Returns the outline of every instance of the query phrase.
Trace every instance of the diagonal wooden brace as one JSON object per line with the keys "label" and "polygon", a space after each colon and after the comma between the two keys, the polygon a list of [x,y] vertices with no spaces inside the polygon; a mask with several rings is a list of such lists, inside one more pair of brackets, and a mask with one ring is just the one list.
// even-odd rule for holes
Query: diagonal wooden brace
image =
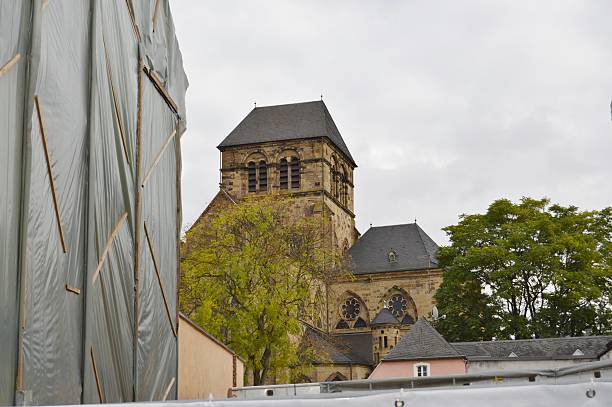
{"label": "diagonal wooden brace", "polygon": [[17,64],[21,57],[22,56],[18,53],[12,58],[4,65],[0,68],[0,77],[1,77],[7,73],[13,66]]}
{"label": "diagonal wooden brace", "polygon": [[99,375],[98,371],[93,347],[91,347],[90,352],[91,359],[92,363],[93,372],[95,377],[96,385],[100,403],[104,403],[106,402],[104,394]]}
{"label": "diagonal wooden brace", "polygon": [[63,252],[67,254],[67,247],[65,242],[64,235],[58,203],[55,183],[53,177],[47,142],[44,125],[42,112],[41,110],[38,96],[36,95],[34,98],[40,130],[46,163],[47,171],[49,179],[52,197],[56,220],[57,223]]}
{"label": "diagonal wooden brace", "polygon": [[166,311],[168,319],[175,337],[177,336],[176,328],[172,320],[169,305],[167,299],[166,292],[162,282],[155,253],[150,235],[147,226],[146,222],[144,222],[144,228],[147,241],[153,262],[154,268],[157,278],[158,283],[160,287]]}
{"label": "diagonal wooden brace", "polygon": [[101,255],[99,259],[99,262],[95,271],[93,275],[92,281],[92,285],[95,283],[102,269],[102,267],[109,251],[112,243],[120,228],[123,222],[127,219],[128,214],[126,211],[120,218],[116,224],[111,234],[107,240],[105,246]]}
{"label": "diagonal wooden brace", "polygon": [[118,123],[119,131],[123,149],[127,161],[131,166],[131,161],[129,157],[126,140],[124,133],[124,128],[120,110],[119,103],[113,81],[112,71],[110,62],[104,37],[103,38],[103,45],[105,56],[107,75],[111,90],[115,115]]}
{"label": "diagonal wooden brace", "polygon": [[176,128],[167,139],[154,160],[146,174],[141,184],[141,187],[145,188],[144,187],[148,180],[152,174],[154,169],[157,165],[161,159],[162,156],[164,152],[170,144],[171,140],[172,141],[176,134]]}

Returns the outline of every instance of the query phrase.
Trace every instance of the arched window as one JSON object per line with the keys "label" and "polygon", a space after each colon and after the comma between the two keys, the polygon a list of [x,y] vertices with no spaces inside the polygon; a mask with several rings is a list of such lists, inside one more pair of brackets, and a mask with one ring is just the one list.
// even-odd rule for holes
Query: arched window
{"label": "arched window", "polygon": [[388,260],[390,263],[394,263],[397,262],[397,254],[393,250],[388,253]]}
{"label": "arched window", "polygon": [[367,327],[367,323],[362,318],[358,318],[354,325],[353,324],[353,328],[365,328]]}
{"label": "arched window", "polygon": [[358,299],[354,297],[349,297],[341,306],[341,313],[344,319],[349,320],[355,320],[359,315],[361,311],[361,305]]}
{"label": "arched window", "polygon": [[262,191],[266,191],[267,189],[268,182],[267,173],[267,165],[265,161],[261,160],[259,163],[258,171],[259,179],[259,190]]}
{"label": "arched window", "polygon": [[325,381],[327,382],[334,381],[344,381],[348,380],[346,376],[339,372],[334,372],[336,373],[332,373]]}
{"label": "arched window", "polygon": [[255,162],[251,161],[247,164],[248,172],[248,191],[251,192],[256,192],[257,188],[257,180],[256,167]]}
{"label": "arched window", "polygon": [[288,189],[288,185],[289,181],[288,176],[288,163],[286,158],[284,158],[280,160],[280,188],[283,189]]}
{"label": "arched window", "polygon": [[342,168],[341,181],[341,195],[340,200],[343,205],[347,205],[348,199],[348,177],[346,168],[343,164]]}
{"label": "arched window", "polygon": [[338,198],[338,168],[337,161],[335,157],[332,157],[332,161],[330,178],[331,182],[331,193],[333,197]]}
{"label": "arched window", "polygon": [[405,314],[401,322],[404,325],[411,325],[415,323],[414,318],[409,314]]}
{"label": "arched window", "polygon": [[292,157],[291,160],[291,166],[290,164],[291,172],[291,188],[294,189],[299,189],[300,187],[300,161],[298,157]]}
{"label": "arched window", "polygon": [[267,171],[267,164],[265,160],[261,160],[257,163],[253,161],[249,161],[247,165],[248,181],[248,192],[266,191],[268,182]]}
{"label": "arched window", "polygon": [[341,320],[336,324],[335,328],[338,329],[348,329],[349,327],[348,323],[346,322],[347,321]]}
{"label": "arched window", "polygon": [[396,318],[404,317],[403,316],[406,312],[408,308],[408,302],[404,296],[398,293],[393,295],[389,300],[387,300],[386,306]]}
{"label": "arched window", "polygon": [[334,168],[333,174],[334,186],[334,197],[337,199],[339,196],[339,174],[335,166]]}

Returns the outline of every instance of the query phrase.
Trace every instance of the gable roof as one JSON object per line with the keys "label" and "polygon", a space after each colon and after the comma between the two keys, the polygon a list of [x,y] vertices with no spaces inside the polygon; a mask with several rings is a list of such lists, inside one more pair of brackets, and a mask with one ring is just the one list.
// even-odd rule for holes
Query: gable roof
{"label": "gable roof", "polygon": [[[416,223],[376,227],[372,227],[348,250],[354,264],[354,274],[362,274],[430,269],[438,267],[438,261],[436,257],[438,246]],[[396,262],[389,262],[389,251],[396,252]]]}
{"label": "gable roof", "polygon": [[397,344],[383,359],[383,361],[404,360],[435,359],[458,358],[464,357],[454,348],[424,319],[420,318],[405,335],[403,335]]}
{"label": "gable roof", "polygon": [[[606,349],[612,341],[612,336],[586,336],[582,337],[543,338],[533,339],[488,341],[478,342],[466,342],[450,343],[453,348],[466,356],[468,360],[504,360],[508,359],[531,360],[572,359],[597,359]],[[579,348],[580,352],[576,352]]]}
{"label": "gable roof", "polygon": [[217,147],[222,151],[228,147],[269,142],[326,137],[344,154],[351,164],[356,167],[355,161],[349,151],[326,106],[323,101],[312,101],[299,103],[260,107],[255,107]]}
{"label": "gable roof", "polygon": [[377,325],[391,324],[395,324],[399,325],[400,323],[396,317],[394,316],[388,308],[382,308],[381,310],[374,319],[371,323],[372,326]]}

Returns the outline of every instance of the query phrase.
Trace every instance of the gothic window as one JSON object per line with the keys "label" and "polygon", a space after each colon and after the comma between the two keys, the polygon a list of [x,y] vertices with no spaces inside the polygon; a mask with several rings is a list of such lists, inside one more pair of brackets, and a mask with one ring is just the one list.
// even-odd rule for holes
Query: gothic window
{"label": "gothic window", "polygon": [[397,256],[396,252],[392,250],[388,254],[388,261],[391,263],[393,263],[397,262]]}
{"label": "gothic window", "polygon": [[410,325],[415,323],[414,318],[409,314],[405,314],[402,320],[401,321],[402,324],[406,325]]}
{"label": "gothic window", "polygon": [[333,381],[344,381],[348,380],[346,376],[339,372],[336,372],[332,374],[324,381],[328,382]]}
{"label": "gothic window", "polygon": [[367,326],[367,324],[364,319],[360,318],[359,317],[353,326],[353,328],[366,328]]}
{"label": "gothic window", "polygon": [[352,320],[356,319],[359,315],[361,310],[361,306],[358,300],[354,297],[350,297],[342,304],[341,309],[341,313],[344,319],[348,320]]}
{"label": "gothic window", "polygon": [[349,327],[348,323],[346,322],[347,321],[341,320],[336,324],[335,328],[338,329],[348,329]]}
{"label": "gothic window", "polygon": [[389,310],[396,318],[400,318],[405,314],[408,307],[408,301],[400,294],[395,294],[387,301],[386,306]]}
{"label": "gothic window", "polygon": [[288,185],[289,181],[288,176],[288,163],[286,158],[284,158],[280,160],[280,188],[283,189],[288,189]]}
{"label": "gothic window", "polygon": [[342,169],[341,180],[341,194],[340,198],[341,202],[343,205],[347,205],[348,199],[348,180],[347,171],[345,167],[343,165]]}
{"label": "gothic window", "polygon": [[331,183],[330,187],[332,196],[336,198],[338,197],[338,189],[337,168],[337,162],[335,157],[332,157],[332,162],[330,171],[330,179]]}
{"label": "gothic window", "polygon": [[300,162],[299,158],[295,157],[292,157],[290,165],[291,171],[291,187],[292,189],[296,189],[300,188]]}
{"label": "gothic window", "polygon": [[256,192],[257,188],[257,180],[256,167],[255,162],[251,161],[247,164],[248,170],[248,191],[251,192]]}
{"label": "gothic window", "polygon": [[259,163],[258,171],[259,179],[259,190],[262,191],[266,191],[267,189],[267,165],[265,161],[261,160]]}

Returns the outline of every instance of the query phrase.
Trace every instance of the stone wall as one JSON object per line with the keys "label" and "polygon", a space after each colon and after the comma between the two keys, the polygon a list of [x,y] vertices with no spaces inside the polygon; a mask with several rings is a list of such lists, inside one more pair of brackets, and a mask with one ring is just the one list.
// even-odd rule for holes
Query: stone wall
{"label": "stone wall", "polygon": [[307,375],[310,382],[316,382],[331,381],[334,375],[338,373],[347,380],[351,380],[366,379],[369,375],[372,369],[366,365],[322,364],[313,366],[311,370]]}
{"label": "stone wall", "polygon": [[[354,244],[357,237],[354,220],[353,165],[340,153],[338,149],[325,138],[262,143],[255,145],[231,147],[223,150],[221,160],[221,171],[222,187],[233,197],[238,200],[248,195],[261,195],[273,193],[290,194],[296,201],[300,214],[310,215],[325,214],[331,223],[330,239],[335,248],[342,252]],[[280,159],[289,157],[299,157],[301,166],[300,175],[300,188],[280,189]],[[256,192],[248,192],[248,164],[251,160],[257,163],[261,160],[267,161],[267,186],[264,190],[258,187]],[[337,173],[332,173],[335,167]],[[258,172],[258,182],[260,177]]]}
{"label": "stone wall", "polygon": [[[434,269],[430,270],[397,272],[391,273],[360,275],[348,280],[335,283],[331,286],[330,305],[330,324],[333,328],[341,318],[340,309],[343,302],[350,296],[355,296],[360,299],[365,307],[361,312],[360,316],[369,324],[383,307],[386,300],[394,293],[399,292],[404,293],[407,299],[412,300],[414,307],[409,311],[415,320],[421,316],[427,316],[435,303],[433,296],[442,282],[443,269]],[[339,332],[346,332],[346,330],[335,330]]]}

